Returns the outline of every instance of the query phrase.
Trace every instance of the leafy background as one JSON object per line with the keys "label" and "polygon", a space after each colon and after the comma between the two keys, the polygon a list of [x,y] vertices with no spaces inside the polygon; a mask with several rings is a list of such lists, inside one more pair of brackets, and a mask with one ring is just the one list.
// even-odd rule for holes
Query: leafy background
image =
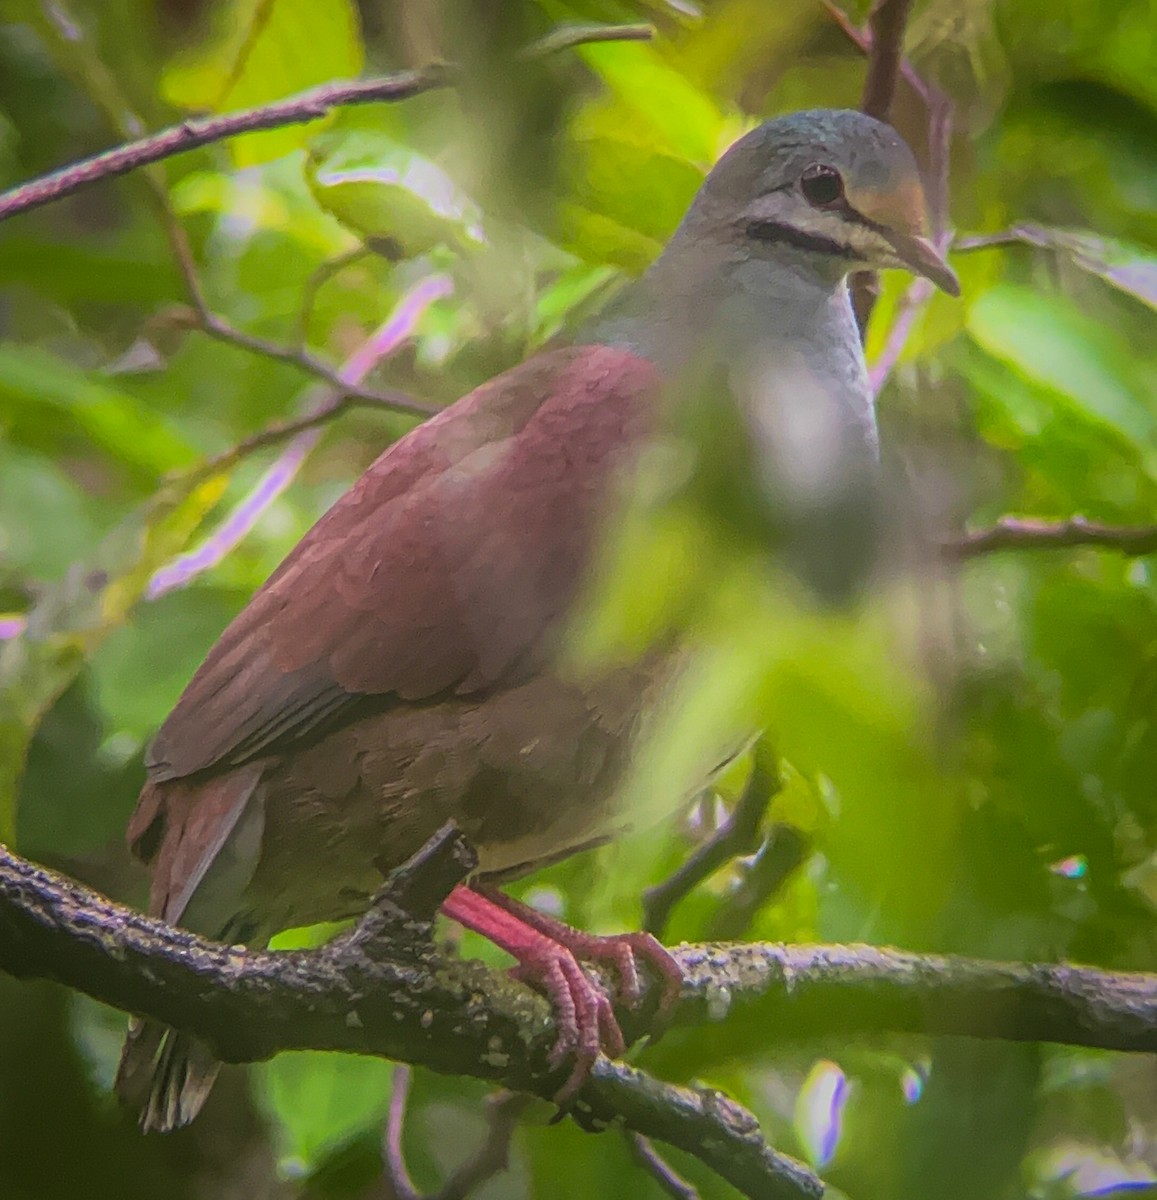
{"label": "leafy background", "polygon": [[[13,184],[187,113],[256,105],[318,83],[445,58],[467,64],[464,87],[210,147],[164,163],[157,178],[186,231],[210,307],[247,332],[292,343],[302,328],[312,350],[341,362],[426,280],[446,281],[376,380],[446,403],[577,323],[655,255],[720,150],[759,118],[798,107],[857,105],[863,58],[815,0],[448,4],[337,0],[109,0],[61,5],[0,2],[0,184]],[[737,870],[722,871],[675,912],[669,936],[872,941],[946,952],[1156,970],[1157,587],[1150,560],[1090,549],[987,555],[951,570],[926,552],[896,555],[857,614],[828,615],[785,600],[720,487],[667,496],[645,528],[626,533],[604,603],[586,629],[595,648],[638,640],[680,613],[702,644],[696,684],[639,769],[639,795],[673,787],[716,722],[755,712],[770,723],[787,779],[768,820],[800,831],[812,853],[758,911],[734,921]],[[153,571],[205,537],[259,484],[278,447],[192,478],[179,473],[317,402],[316,386],[297,369],[190,331],[181,279],[150,187],[136,174],[0,225],[0,612],[30,624],[0,650],[0,838],[119,897],[141,901],[146,883],[120,841],[142,777],[142,748],[217,633],[316,517],[411,419],[359,407],[332,423],[293,480],[218,564],[157,599],[141,599]],[[1157,6],[1147,0],[932,0],[917,6],[907,37],[911,61],[953,99],[951,221],[961,238],[1034,223],[1017,241],[953,255],[965,295],[924,305],[880,400],[888,463],[906,518],[896,543],[925,543],[1012,513],[1143,524],[1157,506]],[[1157,1093],[1149,1061],[1061,1048],[906,1038],[783,1044],[770,1029],[760,1043],[735,1047],[690,1031],[671,1034],[643,1060],[670,1079],[704,1078],[751,1105],[776,1145],[811,1161],[832,1184],[856,1199],[1110,1196],[1157,1190]],[[382,1196],[380,1139],[393,1074],[383,1062],[301,1052],[226,1074],[200,1122],[172,1137],[142,1139],[108,1093],[124,1018],[56,987],[0,979],[0,1196],[32,1200],[84,1197]],[[653,835],[568,862],[523,884],[522,891],[593,930],[637,926],[641,891],[675,867],[712,817],[711,809]],[[544,1106],[529,1108],[507,1171],[476,1194],[484,1197],[659,1196],[618,1137],[549,1126]],[[405,1143],[418,1185],[434,1188],[483,1134],[482,1085],[417,1073]],[[509,54],[563,21],[654,21],[655,43],[592,45],[531,64]],[[885,351],[908,280],[887,279],[868,334],[870,357]],[[927,114],[906,84],[894,120],[926,159]],[[727,1195],[725,1185],[675,1158],[705,1197]],[[345,255],[351,260],[315,287],[319,267]],[[729,803],[743,782],[739,769],[720,788]]]}

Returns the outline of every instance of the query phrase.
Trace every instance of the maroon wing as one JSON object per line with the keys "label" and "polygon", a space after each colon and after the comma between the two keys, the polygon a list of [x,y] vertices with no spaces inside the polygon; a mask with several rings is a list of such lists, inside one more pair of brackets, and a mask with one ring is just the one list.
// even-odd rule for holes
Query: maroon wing
{"label": "maroon wing", "polygon": [[518,677],[542,660],[582,574],[616,464],[646,435],[658,381],[652,365],[620,349],[579,347],[542,354],[487,383],[390,447],[311,530],[217,641],[158,734],[149,758],[150,776],[156,783],[214,769],[225,770],[290,744],[324,722],[337,721],[365,696],[389,696],[404,701],[487,689]]}

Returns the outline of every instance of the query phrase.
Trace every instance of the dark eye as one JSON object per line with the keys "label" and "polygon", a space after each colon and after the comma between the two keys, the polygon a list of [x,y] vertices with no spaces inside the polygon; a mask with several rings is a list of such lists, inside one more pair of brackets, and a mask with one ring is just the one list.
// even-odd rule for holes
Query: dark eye
{"label": "dark eye", "polygon": [[834,168],[821,164],[814,164],[807,167],[802,174],[800,182],[801,190],[806,200],[814,207],[826,207],[834,204],[843,198],[843,182],[841,176]]}

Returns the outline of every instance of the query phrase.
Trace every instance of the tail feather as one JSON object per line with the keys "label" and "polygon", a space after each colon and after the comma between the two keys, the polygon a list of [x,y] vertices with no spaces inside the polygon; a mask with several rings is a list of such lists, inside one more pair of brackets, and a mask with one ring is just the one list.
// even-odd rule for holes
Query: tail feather
{"label": "tail feather", "polygon": [[199,1041],[155,1022],[133,1019],[123,1048],[115,1085],[122,1100],[140,1110],[139,1123],[143,1132],[167,1132],[190,1123],[201,1110],[216,1078],[221,1065]]}

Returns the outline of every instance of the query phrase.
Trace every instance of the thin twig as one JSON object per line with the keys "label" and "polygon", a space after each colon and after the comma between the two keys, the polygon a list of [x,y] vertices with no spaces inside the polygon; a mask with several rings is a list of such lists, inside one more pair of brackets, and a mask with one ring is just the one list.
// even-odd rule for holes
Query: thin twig
{"label": "thin twig", "polygon": [[[991,526],[967,532],[940,542],[940,552],[949,561],[965,561],[991,553],[1089,548],[1116,552],[1132,557],[1142,557],[1157,553],[1157,525],[1121,526],[1091,521],[1079,516],[1055,520],[1010,516],[1001,517]],[[295,421],[269,427],[198,469],[198,474],[224,468],[253,450],[270,445],[303,430],[324,424],[349,406],[361,402],[351,397],[337,403],[332,408]],[[721,857],[716,867],[708,866],[704,873],[691,873],[691,866],[702,861],[699,856],[712,854],[717,838],[729,832],[729,821],[660,888],[671,886],[686,873],[691,880],[668,905],[663,905],[661,896],[654,916],[648,916],[644,926],[653,932],[657,929],[651,922],[661,917],[664,923],[672,907],[705,876],[728,860],[728,854]],[[0,623],[0,641],[20,635],[26,625],[22,616],[7,616]]]}
{"label": "thin twig", "polygon": [[470,1194],[508,1166],[511,1143],[521,1115],[533,1098],[527,1095],[503,1090],[487,1098],[488,1109],[487,1134],[479,1148],[452,1172],[445,1184],[434,1193],[423,1194],[415,1187],[406,1164],[403,1146],[403,1137],[412,1077],[411,1067],[399,1063],[393,1070],[391,1096],[383,1136],[385,1200],[467,1200]]}
{"label": "thin twig", "polygon": [[1157,525],[1117,526],[1090,521],[1080,515],[1062,520],[1045,520],[1026,517],[1003,516],[991,527],[970,531],[941,543],[941,552],[950,560],[964,560],[995,552],[1015,550],[1046,550],[1087,547],[1116,551],[1129,556],[1142,556],[1157,553]]}
{"label": "thin twig", "polygon": [[[454,83],[457,71],[446,63],[371,80],[327,84],[274,103],[241,112],[188,120],[176,127],[125,144],[0,194],[0,221],[74,193],[95,182],[151,166],[166,158],[236,135],[314,120],[341,106],[402,99]],[[295,367],[323,381],[340,393],[423,417],[435,411],[399,391],[378,391],[343,382],[337,370],[301,345],[286,346],[239,329],[210,308],[184,228],[173,211],[163,175],[151,168],[143,173],[184,285],[194,326],[216,340]],[[63,0],[54,0],[43,9],[65,52],[112,127],[123,137],[129,137],[143,124],[89,43]],[[524,57],[542,57],[586,43],[651,38],[654,29],[639,24],[564,26],[523,50]]]}
{"label": "thin twig", "polygon": [[456,1169],[431,1200],[465,1200],[474,1191],[494,1176],[508,1168],[512,1141],[522,1114],[533,1098],[523,1094],[507,1091],[502,1091],[488,1097],[488,1128],[486,1138],[476,1152]]}
{"label": "thin twig", "polygon": [[625,1135],[629,1149],[636,1163],[650,1174],[663,1192],[677,1200],[700,1200],[697,1189],[680,1176],[655,1149],[648,1138],[638,1133],[630,1132]]}
{"label": "thin twig", "polygon": [[[191,150],[246,133],[305,123],[325,116],[335,108],[370,103],[399,101],[456,83],[457,71],[451,64],[435,63],[422,68],[366,80],[328,83],[275,102],[239,112],[189,119],[172,128],[126,143],[0,194],[0,221],[73,194],[98,181],[112,178]],[[644,40],[654,35],[650,25],[589,25],[556,30],[523,51],[530,56],[547,55],[586,43],[619,40]]]}
{"label": "thin twig", "polygon": [[1018,245],[1025,245],[1045,249],[1056,249],[1054,242],[1050,237],[1047,229],[1029,224],[1023,224],[989,234],[970,235],[958,237],[953,243],[952,248],[955,253],[966,253],[982,250]]}
{"label": "thin twig", "polygon": [[[861,100],[861,110],[879,120],[888,121],[903,58],[902,54],[903,38],[913,0],[874,0],[861,43],[867,55],[867,66]],[[852,279],[852,302],[861,336],[865,336],[869,320],[879,294],[879,277],[877,271],[856,272]]]}
{"label": "thin twig", "polygon": [[389,389],[381,390],[364,388],[343,378],[339,370],[306,350],[274,342],[240,330],[206,307],[198,308],[190,309],[190,324],[213,339],[249,352],[294,366],[322,381],[340,395],[357,399],[360,403],[377,405],[421,417],[433,415],[439,408],[399,390]]}
{"label": "thin twig", "polygon": [[[825,10],[845,35],[862,53],[867,54],[869,50],[871,39],[867,30],[859,28],[833,0],[820,0]],[[900,74],[922,100],[928,101],[928,85],[906,58],[901,58]]]}
{"label": "thin twig", "polygon": [[[399,391],[375,391],[343,379],[340,372],[302,347],[285,346],[240,330],[210,309],[186,233],[172,206],[163,171],[150,165],[166,155],[145,155],[110,173],[119,175],[142,165],[149,168],[141,172],[153,207],[165,233],[190,306],[188,323],[216,340],[295,367],[323,381],[341,395],[358,393],[361,400],[420,416],[429,416],[434,410]],[[118,84],[82,33],[78,22],[71,15],[64,0],[54,0],[43,8],[59,38],[60,48],[113,129],[124,137],[143,124]],[[84,174],[86,168],[108,156],[100,156],[70,169],[83,172],[81,186],[109,174]],[[65,171],[14,190],[9,196],[59,178]],[[78,189],[74,188],[45,196],[44,203]],[[123,149],[148,145],[157,140],[146,138]],[[4,196],[0,196],[0,221],[7,215]],[[189,122],[168,134],[186,129]]]}
{"label": "thin twig", "polygon": [[900,357],[918,317],[932,296],[934,287],[926,278],[920,277],[912,280],[899,302],[884,344],[869,368],[868,377],[872,393],[878,396]]}
{"label": "thin twig", "polygon": [[[869,385],[874,395],[878,395],[898,362],[916,323],[934,294],[935,289],[930,281],[921,276],[912,280],[898,304],[883,346],[869,368]],[[951,235],[943,230],[933,240],[939,251],[944,252],[951,242]]]}
{"label": "thin twig", "polygon": [[369,245],[362,243],[323,262],[311,273],[303,286],[299,311],[296,323],[295,347],[299,350],[305,350],[317,296],[323,286],[350,266],[378,252]]}
{"label": "thin twig", "polygon": [[743,872],[735,888],[720,905],[707,925],[707,936],[714,941],[738,940],[746,937],[756,917],[782,888],[795,871],[806,861],[811,847],[809,839],[797,828],[786,823],[776,823],[754,859]]}
{"label": "thin twig", "polygon": [[[363,397],[355,391],[324,404],[299,419],[274,423],[188,470],[172,475],[169,482],[184,493],[217,474],[227,472],[252,454],[323,427],[354,407],[381,407],[375,399]],[[158,570],[152,578],[145,599],[152,599],[172,589],[172,572],[186,561],[183,554]],[[27,617],[19,614],[0,617],[0,642],[21,636],[27,628]],[[181,584],[191,577],[182,570],[180,576]],[[386,411],[394,411],[394,405],[386,405]]]}
{"label": "thin twig", "polygon": [[761,742],[755,750],[751,775],[735,808],[719,828],[668,878],[643,892],[643,928],[661,938],[673,908],[701,882],[736,857],[752,851],[758,844],[760,827],[771,800],[780,787],[780,779],[773,753]]}
{"label": "thin twig", "polygon": [[947,236],[950,226],[950,189],[951,141],[955,118],[955,106],[948,94],[932,84],[925,82],[922,94],[928,116],[928,147],[929,171],[924,184],[932,234],[942,249],[947,249],[951,243]]}
{"label": "thin twig", "polygon": [[[41,8],[49,27],[55,31],[59,50],[113,131],[125,140],[135,137],[144,126],[142,118],[133,108],[125,92],[89,39],[84,36],[81,24],[70,11],[67,0],[42,0]],[[189,302],[199,311],[206,307],[187,235],[171,206],[166,178],[162,170],[149,159],[138,164],[143,168],[140,175],[152,206],[160,222],[184,285]],[[60,172],[23,186],[30,189],[58,178]],[[0,222],[6,217],[5,196],[0,195]],[[99,172],[88,181],[108,177]],[[76,168],[82,170],[89,164],[81,163]],[[48,199],[58,198],[54,192]]]}
{"label": "thin twig", "polygon": [[[264,512],[291,483],[320,437],[320,426],[333,418],[345,402],[345,397],[329,395],[301,422],[289,445],[244,498],[227,515],[203,542],[158,570],[151,579],[147,595],[150,600],[185,584],[208,568],[217,565],[252,530]],[[437,275],[423,279],[401,298],[386,321],[351,355],[337,374],[342,382],[355,385],[412,333],[419,318],[429,305],[452,290],[448,277]],[[214,460],[218,469],[236,458],[237,446]],[[269,429],[249,439],[250,449],[255,441],[269,435]],[[293,422],[281,425],[280,436]],[[210,463],[199,468],[204,473]]]}
{"label": "thin twig", "polygon": [[383,1135],[382,1149],[386,1200],[422,1200],[422,1196],[413,1183],[406,1164],[403,1146],[403,1138],[412,1073],[410,1066],[403,1063],[395,1064],[391,1079],[391,1093]]}
{"label": "thin twig", "polygon": [[655,29],[648,23],[618,25],[614,24],[581,23],[560,26],[529,45],[520,53],[520,57],[529,58],[544,57],[583,45],[612,41],[648,41],[654,39]]}
{"label": "thin twig", "polygon": [[[875,0],[865,29],[859,29],[832,0],[821,0],[828,13],[844,33],[868,58],[860,110],[880,120],[888,121],[899,78],[903,77],[924,103],[928,120],[929,178],[927,197],[933,235],[941,242],[948,222],[949,149],[954,108],[945,93],[922,79],[903,56],[903,39],[913,0]],[[880,357],[887,365],[875,368],[873,390],[878,392],[899,355],[916,318],[933,293],[931,287],[917,287],[925,281],[916,280],[905,297],[905,307],[896,319],[902,328]],[[852,278],[852,299],[858,325],[863,336],[880,291],[877,272],[857,272]]]}

